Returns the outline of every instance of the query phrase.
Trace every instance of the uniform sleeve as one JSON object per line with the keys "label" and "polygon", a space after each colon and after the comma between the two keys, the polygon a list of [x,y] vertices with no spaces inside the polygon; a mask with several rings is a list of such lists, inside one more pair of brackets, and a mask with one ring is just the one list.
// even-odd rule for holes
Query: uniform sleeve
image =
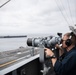
{"label": "uniform sleeve", "polygon": [[72,71],[72,69],[76,64],[76,53],[71,53],[71,54],[67,56],[61,61],[57,60],[55,64],[54,69],[57,75],[68,75],[68,73],[71,69]]}

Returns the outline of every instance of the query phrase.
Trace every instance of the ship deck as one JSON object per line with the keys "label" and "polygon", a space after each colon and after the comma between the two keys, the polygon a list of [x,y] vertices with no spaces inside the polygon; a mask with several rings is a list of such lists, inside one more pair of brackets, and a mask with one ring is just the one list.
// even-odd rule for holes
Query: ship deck
{"label": "ship deck", "polygon": [[26,64],[31,61],[39,57],[39,52],[38,48],[32,49],[34,48],[25,47],[27,48],[22,47],[21,48],[13,50],[8,51],[0,52],[0,75],[3,75],[7,73],[12,71],[12,70],[16,69],[25,64]]}

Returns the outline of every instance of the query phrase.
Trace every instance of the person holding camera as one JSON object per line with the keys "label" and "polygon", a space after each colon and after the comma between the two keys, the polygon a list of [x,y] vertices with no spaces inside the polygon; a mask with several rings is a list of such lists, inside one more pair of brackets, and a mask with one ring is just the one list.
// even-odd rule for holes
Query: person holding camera
{"label": "person holding camera", "polygon": [[[53,51],[47,48],[44,49],[47,56],[50,56],[50,58],[52,62],[53,67],[56,74],[57,75],[76,75],[76,35],[72,32],[70,33],[66,33],[63,37],[61,41],[62,46],[60,48],[57,44],[56,46],[59,50],[60,54],[59,58],[56,57]],[[66,52],[63,51],[66,50]]]}

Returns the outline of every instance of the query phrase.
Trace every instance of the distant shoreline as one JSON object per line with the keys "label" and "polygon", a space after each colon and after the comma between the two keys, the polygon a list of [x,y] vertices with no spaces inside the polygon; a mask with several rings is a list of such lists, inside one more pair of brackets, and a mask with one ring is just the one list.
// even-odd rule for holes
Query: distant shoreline
{"label": "distant shoreline", "polygon": [[0,36],[0,38],[18,38],[27,37],[27,35],[21,35],[17,36]]}

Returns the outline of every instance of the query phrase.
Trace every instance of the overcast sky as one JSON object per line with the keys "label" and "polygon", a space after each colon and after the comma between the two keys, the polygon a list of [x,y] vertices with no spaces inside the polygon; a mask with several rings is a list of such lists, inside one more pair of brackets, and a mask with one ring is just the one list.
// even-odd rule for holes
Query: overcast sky
{"label": "overcast sky", "polygon": [[[19,35],[24,34],[42,34],[40,33],[44,34],[44,33],[48,34],[60,32],[65,32],[69,31],[69,27],[67,26],[72,25],[72,27],[75,23],[76,25],[76,0],[10,0],[7,4],[0,8],[0,35],[12,35],[21,34]],[[0,0],[0,6],[5,2],[8,0]]]}

